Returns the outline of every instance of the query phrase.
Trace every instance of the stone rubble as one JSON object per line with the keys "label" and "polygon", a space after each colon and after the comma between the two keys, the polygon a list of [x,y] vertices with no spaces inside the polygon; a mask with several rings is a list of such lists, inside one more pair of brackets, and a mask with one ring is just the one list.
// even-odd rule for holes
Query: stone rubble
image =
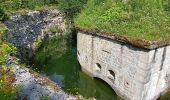
{"label": "stone rubble", "polygon": [[[11,65],[9,67],[14,71],[16,80],[13,84],[15,86],[19,86],[21,89],[20,93],[19,91],[19,96],[21,100],[25,99],[30,100],[39,100],[44,97],[46,97],[50,100],[76,100],[76,97],[68,94],[63,91],[58,85],[50,80],[46,77],[44,77],[33,71],[32,70],[25,67],[20,66],[22,65],[16,65],[18,64],[11,63]],[[10,60],[9,60],[10,62],[12,61]],[[46,80],[48,81],[45,81]]]}
{"label": "stone rubble", "polygon": [[[65,33],[67,28],[66,22],[63,16],[65,16],[59,10],[55,9],[48,9],[50,10],[36,11],[29,11],[25,14],[24,15],[20,13],[13,13],[10,19],[6,20],[5,23],[4,23],[9,30],[5,33],[5,37],[7,41],[13,44],[17,47],[18,55],[18,56],[22,62],[26,62],[30,60],[33,55],[34,50],[34,46],[33,48],[35,42],[38,42],[39,39],[45,39],[49,37],[56,36],[57,34],[57,36]],[[49,29],[55,27],[56,27],[62,30],[63,33],[53,33],[49,31]]]}

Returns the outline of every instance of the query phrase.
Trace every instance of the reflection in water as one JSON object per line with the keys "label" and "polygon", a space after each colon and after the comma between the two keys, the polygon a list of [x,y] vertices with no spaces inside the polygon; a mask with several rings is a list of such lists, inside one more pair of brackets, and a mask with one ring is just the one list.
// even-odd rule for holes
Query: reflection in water
{"label": "reflection in water", "polygon": [[163,95],[161,95],[161,97],[157,100],[170,100],[170,91],[169,91]]}
{"label": "reflection in water", "polygon": [[80,68],[81,68],[77,60],[76,55],[76,48],[75,44],[71,44],[74,43],[69,41],[66,37],[61,37],[59,38],[52,39],[50,40],[45,42],[41,48],[38,51],[35,56],[34,69],[36,65],[36,68],[43,74],[47,76],[51,79],[57,83],[66,91],[73,94],[80,94],[86,97],[91,98],[89,97],[94,97],[98,100],[117,100],[117,96],[115,93],[107,84],[100,80],[94,79],[88,76],[84,73],[82,72]]}

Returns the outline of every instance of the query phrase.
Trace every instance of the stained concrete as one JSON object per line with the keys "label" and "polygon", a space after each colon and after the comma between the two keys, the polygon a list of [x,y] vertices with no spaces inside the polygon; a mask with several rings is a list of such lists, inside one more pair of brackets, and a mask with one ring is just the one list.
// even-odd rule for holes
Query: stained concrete
{"label": "stained concrete", "polygon": [[165,93],[169,87],[170,85],[170,46],[166,46],[158,48],[152,49],[144,49],[120,42],[113,38],[112,39],[95,34],[90,34],[85,32],[81,32],[79,31],[77,35],[77,56],[83,71],[89,74],[90,76],[99,78],[103,80],[111,86],[115,91],[118,95],[127,100],[154,100],[159,97],[161,93]]}

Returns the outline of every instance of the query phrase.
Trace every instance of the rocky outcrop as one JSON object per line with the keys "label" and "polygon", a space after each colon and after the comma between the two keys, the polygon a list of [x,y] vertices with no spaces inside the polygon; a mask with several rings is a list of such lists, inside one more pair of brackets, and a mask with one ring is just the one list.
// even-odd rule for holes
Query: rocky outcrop
{"label": "rocky outcrop", "polygon": [[62,90],[61,89],[58,85],[49,79],[48,77],[42,76],[34,71],[25,67],[26,66],[16,64],[17,60],[16,62],[13,58],[15,57],[9,57],[9,58],[7,63],[10,69],[14,72],[15,76],[15,82],[12,84],[15,86],[20,87],[19,96],[18,94],[18,99],[23,100],[40,100],[44,98],[48,99],[49,100],[76,100],[77,98],[76,96],[70,95],[66,93]]}
{"label": "rocky outcrop", "polygon": [[166,46],[153,49],[139,48],[135,46],[122,42],[119,41],[115,38],[111,38],[106,36],[99,33],[97,34],[93,34],[86,32],[79,31],[77,37],[77,56],[83,71],[87,73],[93,77],[96,77],[101,79],[108,83],[115,91],[118,95],[127,100],[156,100],[160,95],[168,90],[170,86],[170,46],[168,45]]}
{"label": "rocky outcrop", "polygon": [[[50,9],[52,10],[36,11],[29,11],[25,14],[23,15],[20,13],[16,13],[12,14],[11,18],[5,21],[5,24],[9,30],[5,35],[5,36],[7,40],[8,41],[16,46],[18,51],[18,55],[20,59],[24,62],[27,62],[32,57],[35,46],[35,42],[41,42],[42,39],[45,39],[51,36],[64,33],[66,30],[67,25],[66,27],[65,21],[63,17],[63,15],[59,10],[55,9]],[[56,31],[51,31],[51,29],[52,28]]]}

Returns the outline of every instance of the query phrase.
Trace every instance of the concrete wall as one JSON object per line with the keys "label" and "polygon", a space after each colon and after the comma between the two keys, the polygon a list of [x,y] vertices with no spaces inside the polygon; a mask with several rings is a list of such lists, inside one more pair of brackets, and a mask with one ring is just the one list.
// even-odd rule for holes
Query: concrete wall
{"label": "concrete wall", "polygon": [[77,51],[78,59],[82,67],[82,70],[87,73],[93,77],[101,78],[103,80],[109,84],[115,91],[118,95],[127,100],[127,99],[132,100],[150,100],[155,99],[159,97],[160,93],[164,92],[168,89],[170,81],[170,56],[168,56],[168,54],[170,55],[170,46],[160,48],[153,50],[148,50],[134,47],[130,45],[126,44],[124,44],[115,40],[107,38],[97,35],[80,32],[78,32],[77,37]]}

